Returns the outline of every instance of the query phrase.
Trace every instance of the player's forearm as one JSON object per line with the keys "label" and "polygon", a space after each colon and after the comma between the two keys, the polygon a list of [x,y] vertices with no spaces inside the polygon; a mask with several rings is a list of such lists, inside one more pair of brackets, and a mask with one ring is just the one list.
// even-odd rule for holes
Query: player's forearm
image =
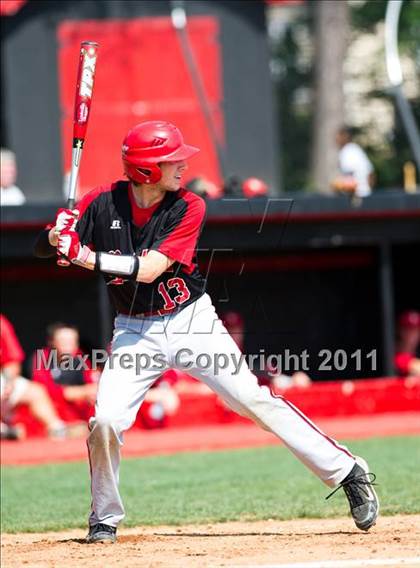
{"label": "player's forearm", "polygon": [[83,262],[79,261],[75,263],[89,269],[98,271],[107,274],[133,280],[144,283],[152,283],[166,270],[170,267],[173,262],[163,255],[155,251],[141,258],[133,255],[115,255],[103,252],[93,253],[91,250]]}
{"label": "player's forearm", "polygon": [[152,255],[148,255],[140,259],[139,268],[136,279],[137,281],[145,283],[151,283],[155,281],[170,265],[170,264],[161,263],[160,259],[156,259]]}
{"label": "player's forearm", "polygon": [[152,283],[166,270],[173,264],[173,261],[164,255],[156,251],[152,251],[144,257],[140,257],[132,255],[116,255],[104,252],[93,252],[88,247],[84,246],[78,249],[78,253],[76,258],[72,259],[73,263],[88,269],[98,271],[109,275],[133,280],[144,283]]}
{"label": "player's forearm", "polygon": [[132,255],[115,255],[110,253],[100,252],[93,252],[86,246],[81,247],[78,257],[72,260],[73,264],[93,271],[94,270],[112,276],[118,276],[124,279],[129,279],[136,280],[139,270],[139,258]]}
{"label": "player's forearm", "polygon": [[101,253],[99,259],[96,254],[92,253],[93,257],[88,258],[89,267],[93,261],[93,267],[99,269],[99,271],[115,276],[119,276],[135,280],[144,283],[151,283],[160,276],[163,271],[162,267],[158,265],[152,260],[147,257],[138,257],[127,255],[118,256],[105,253]]}

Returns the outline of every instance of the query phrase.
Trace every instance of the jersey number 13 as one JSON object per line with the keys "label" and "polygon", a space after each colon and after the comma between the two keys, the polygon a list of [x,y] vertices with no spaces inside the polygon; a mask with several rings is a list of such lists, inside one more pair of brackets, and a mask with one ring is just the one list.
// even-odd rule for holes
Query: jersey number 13
{"label": "jersey number 13", "polygon": [[158,286],[158,291],[164,300],[163,310],[171,310],[175,308],[177,303],[179,305],[187,301],[190,297],[190,292],[185,282],[182,278],[176,277],[168,280],[166,285],[168,289],[176,288],[177,295],[172,299],[169,294],[168,290],[166,288],[164,283],[162,281]]}

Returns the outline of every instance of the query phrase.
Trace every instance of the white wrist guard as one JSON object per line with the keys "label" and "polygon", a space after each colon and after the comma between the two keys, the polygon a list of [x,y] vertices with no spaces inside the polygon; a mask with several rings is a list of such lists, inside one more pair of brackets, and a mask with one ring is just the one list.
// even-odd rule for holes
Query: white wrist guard
{"label": "white wrist guard", "polygon": [[85,245],[84,245],[80,247],[80,249],[77,258],[72,261],[74,264],[83,265],[88,261],[89,256],[91,252],[90,248]]}
{"label": "white wrist guard", "polygon": [[117,255],[101,252],[97,252],[96,257],[95,270],[115,276],[120,276],[127,279],[136,280],[140,264],[138,256],[122,255]]}

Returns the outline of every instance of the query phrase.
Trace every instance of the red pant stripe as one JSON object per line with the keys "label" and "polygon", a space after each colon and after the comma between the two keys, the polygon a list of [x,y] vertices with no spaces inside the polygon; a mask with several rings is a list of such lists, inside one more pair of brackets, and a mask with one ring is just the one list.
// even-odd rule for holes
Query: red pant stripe
{"label": "red pant stripe", "polygon": [[345,448],[341,446],[318,428],[296,407],[283,396],[281,395],[277,395],[270,390],[270,393],[273,398],[281,399],[297,414],[313,429],[316,431],[328,441],[335,447],[341,451],[342,451],[355,460],[355,457]]}

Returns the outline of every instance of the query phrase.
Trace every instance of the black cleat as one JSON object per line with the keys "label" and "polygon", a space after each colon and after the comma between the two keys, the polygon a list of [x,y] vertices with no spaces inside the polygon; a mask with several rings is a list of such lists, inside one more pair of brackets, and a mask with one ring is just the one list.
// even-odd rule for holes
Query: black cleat
{"label": "black cleat", "polygon": [[350,505],[350,512],[357,527],[362,530],[367,531],[376,524],[376,520],[379,512],[379,500],[373,487],[376,475],[370,472],[367,463],[361,457],[356,457],[356,462],[352,470],[340,484],[327,498],[331,497],[341,486],[344,490]]}
{"label": "black cleat", "polygon": [[86,538],[86,543],[114,543],[116,540],[116,528],[102,523],[98,523],[89,527],[89,533]]}

